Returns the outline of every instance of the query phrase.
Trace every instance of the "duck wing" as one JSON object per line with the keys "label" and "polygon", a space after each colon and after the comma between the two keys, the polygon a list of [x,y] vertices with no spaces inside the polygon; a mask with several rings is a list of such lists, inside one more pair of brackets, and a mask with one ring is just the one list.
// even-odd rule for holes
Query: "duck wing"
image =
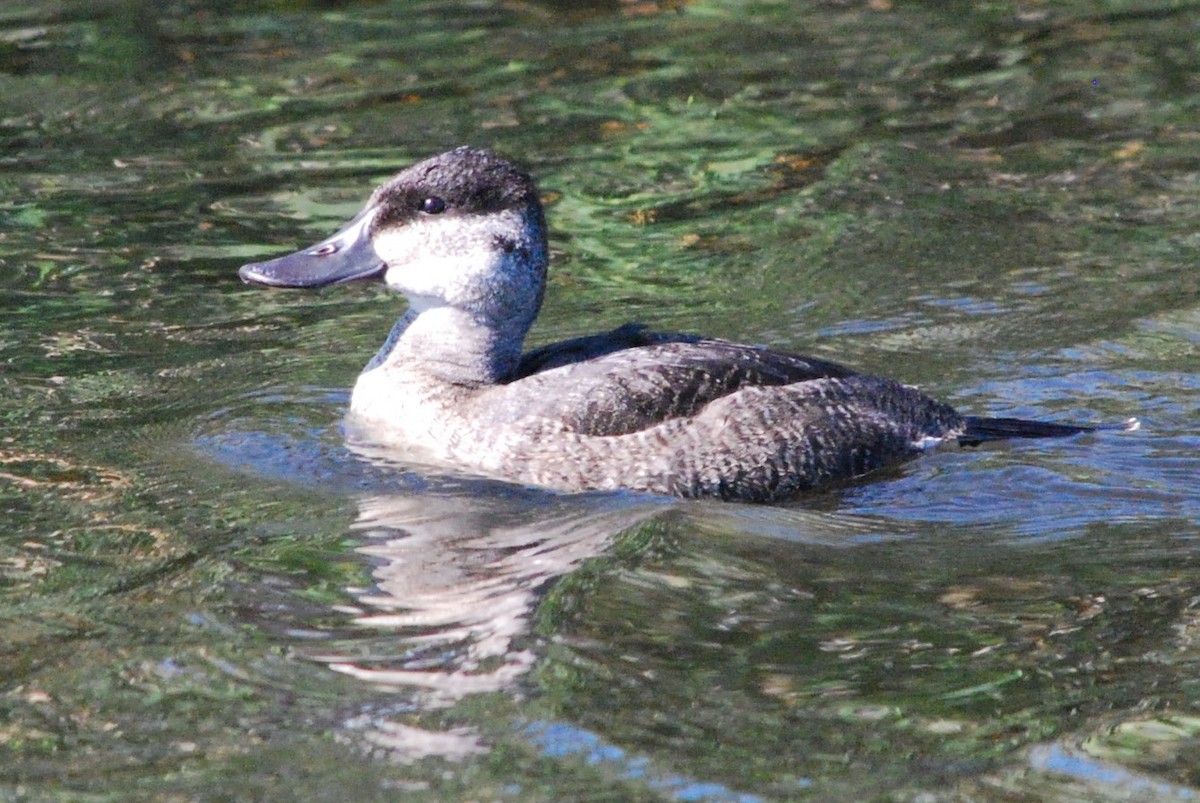
{"label": "duck wing", "polygon": [[[747,387],[772,387],[855,375],[850,369],[832,362],[718,340],[685,335],[648,332],[643,327],[625,326],[608,333],[566,341],[538,349],[523,357],[514,380],[492,392],[503,398],[503,406],[522,418],[536,417],[559,422],[564,430],[590,436],[622,435],[642,431],[669,419],[692,417],[712,402]],[[496,409],[494,398],[488,407]]]}
{"label": "duck wing", "polygon": [[574,338],[545,345],[522,355],[518,367],[510,381],[521,379],[543,371],[598,358],[619,351],[670,342],[691,343],[701,342],[704,338],[697,336],[674,333],[658,333],[649,331],[644,324],[628,323],[608,332]]}

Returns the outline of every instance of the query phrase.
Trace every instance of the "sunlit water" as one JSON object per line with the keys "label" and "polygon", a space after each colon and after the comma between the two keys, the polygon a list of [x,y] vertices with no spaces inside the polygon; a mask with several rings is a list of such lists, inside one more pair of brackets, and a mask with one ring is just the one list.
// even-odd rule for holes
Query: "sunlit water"
{"label": "sunlit water", "polygon": [[[828,800],[1193,799],[1200,794],[1196,542],[1200,532],[1200,159],[1196,155],[1200,14],[1184,5],[954,5],[710,3],[478,4],[152,4],[15,5],[0,12],[0,494],[7,524],[0,541],[0,798]],[[918,385],[968,412],[1090,422],[1142,419],[1141,430],[935,453],[867,481],[770,508],[685,502],[633,494],[558,495],[356,453],[340,435],[348,388],[403,306],[377,288],[275,293],[239,285],[238,264],[319,239],[352,214],[376,182],[407,161],[465,142],[496,147],[533,171],[547,199],[556,261],[533,345],[635,321],[813,353]]]}

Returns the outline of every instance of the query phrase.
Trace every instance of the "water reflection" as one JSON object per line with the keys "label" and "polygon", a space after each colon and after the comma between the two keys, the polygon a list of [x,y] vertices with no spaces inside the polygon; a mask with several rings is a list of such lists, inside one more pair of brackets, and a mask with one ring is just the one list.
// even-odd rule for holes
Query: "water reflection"
{"label": "water reflection", "polygon": [[[639,493],[559,495],[485,479],[443,476],[426,466],[396,462],[395,456],[348,449],[335,428],[314,428],[298,438],[291,400],[266,392],[243,399],[255,410],[250,419],[266,430],[239,431],[237,407],[209,419],[216,431],[194,440],[202,453],[237,472],[322,497],[330,493],[353,504],[356,518],[348,527],[339,520],[307,526],[280,520],[267,529],[288,536],[305,551],[301,558],[287,556],[284,539],[248,558],[265,570],[255,581],[231,585],[240,619],[288,644],[292,654],[398,696],[353,707],[338,727],[338,739],[405,764],[430,756],[456,760],[488,750],[478,730],[454,725],[433,726],[413,716],[446,709],[466,696],[499,691],[513,694],[539,658],[534,627],[539,605],[553,585],[588,560],[610,553],[615,542],[645,522],[673,512],[678,502]],[[335,577],[330,597],[317,590],[331,578],[320,569],[306,571],[315,549],[323,566],[353,564]],[[264,418],[260,407],[276,410],[281,419]],[[320,551],[332,539],[339,546]]]}
{"label": "water reflection", "polygon": [[333,650],[311,651],[307,656],[339,671],[376,684],[419,688],[423,706],[444,706],[468,694],[506,689],[531,668],[536,657],[527,644],[534,607],[551,584],[586,560],[601,554],[617,535],[665,509],[658,500],[619,495],[587,498],[522,495],[474,496],[435,492],[422,495],[391,494],[366,497],[359,502],[359,517],[351,531],[363,542],[355,550],[371,563],[372,586],[350,590],[361,611],[353,618],[356,626],[379,636]]}

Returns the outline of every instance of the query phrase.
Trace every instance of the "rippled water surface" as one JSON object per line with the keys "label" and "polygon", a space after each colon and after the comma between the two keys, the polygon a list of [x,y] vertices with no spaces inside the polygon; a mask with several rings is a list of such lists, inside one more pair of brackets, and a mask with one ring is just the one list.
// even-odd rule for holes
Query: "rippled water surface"
{"label": "rippled water surface", "polygon": [[[1200,196],[1200,5],[1181,2],[437,2],[33,2],[0,7],[0,799],[676,800],[1144,800],[1200,797]],[[373,185],[404,163],[464,143],[493,147],[530,169],[546,197],[556,263],[532,345],[634,321],[812,353],[915,384],[971,413],[1108,423],[1137,415],[1140,431],[937,453],[865,482],[773,508],[681,502],[629,494],[568,496],[451,476],[348,449],[338,428],[348,389],[404,304],[375,287],[273,293],[238,283],[239,264],[320,239],[356,211]]]}

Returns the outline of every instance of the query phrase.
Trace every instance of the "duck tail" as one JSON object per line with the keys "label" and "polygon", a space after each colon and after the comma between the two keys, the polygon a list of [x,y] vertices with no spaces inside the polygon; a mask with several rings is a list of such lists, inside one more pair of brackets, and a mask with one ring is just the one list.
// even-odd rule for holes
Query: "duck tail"
{"label": "duck tail", "polygon": [[957,439],[960,445],[973,446],[990,441],[1017,438],[1043,438],[1066,437],[1088,432],[1105,431],[1134,431],[1141,425],[1137,418],[1130,418],[1117,424],[1080,425],[1062,424],[1013,418],[967,416],[966,421],[966,429]]}

